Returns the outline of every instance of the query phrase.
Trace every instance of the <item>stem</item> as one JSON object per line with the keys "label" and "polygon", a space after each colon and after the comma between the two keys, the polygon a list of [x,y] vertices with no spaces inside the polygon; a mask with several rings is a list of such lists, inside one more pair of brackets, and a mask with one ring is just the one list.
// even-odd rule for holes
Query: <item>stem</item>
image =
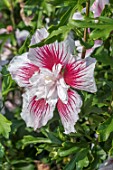
{"label": "stem", "polygon": [[14,13],[14,9],[12,0],[10,0],[10,9],[11,15],[10,15],[13,27],[15,30],[15,24]]}
{"label": "stem", "polygon": [[[90,0],[88,0],[86,3],[86,16],[88,17],[89,16],[90,4]],[[84,42],[87,42],[88,28],[85,28],[84,31]],[[82,50],[82,53],[81,58],[84,59],[85,58],[86,50],[85,45]]]}
{"label": "stem", "polygon": [[16,49],[15,47],[10,47],[6,45],[4,45],[4,47],[13,52],[17,50]]}

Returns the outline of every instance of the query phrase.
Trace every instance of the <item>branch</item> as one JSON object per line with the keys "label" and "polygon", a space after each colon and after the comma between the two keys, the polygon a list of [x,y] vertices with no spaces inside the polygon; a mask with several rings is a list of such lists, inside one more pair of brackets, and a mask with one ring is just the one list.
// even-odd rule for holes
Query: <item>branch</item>
{"label": "branch", "polygon": [[[88,0],[86,3],[86,16],[88,17],[89,16],[90,4],[90,0]],[[84,31],[84,42],[87,42],[87,40],[88,28],[85,28]],[[85,45],[82,50],[82,53],[81,58],[84,59],[85,58],[86,50]]]}

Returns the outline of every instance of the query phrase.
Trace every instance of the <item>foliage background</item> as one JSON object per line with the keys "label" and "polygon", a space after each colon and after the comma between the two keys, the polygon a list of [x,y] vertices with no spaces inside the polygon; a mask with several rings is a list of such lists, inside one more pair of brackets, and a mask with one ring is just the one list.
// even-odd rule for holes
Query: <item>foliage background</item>
{"label": "foliage background", "polygon": [[[4,0],[0,2],[0,28],[5,28],[7,32],[0,34],[0,55],[1,59],[0,63],[2,67],[0,76],[1,78],[2,85],[0,84],[1,91],[0,98],[0,169],[7,170],[24,170],[22,169],[31,170],[40,169],[47,170],[58,170],[62,169],[67,170],[94,170],[98,169],[101,163],[108,158],[113,156],[113,4],[112,0],[110,1],[110,5],[106,6],[98,20],[98,25],[94,20],[92,13],[82,21],[75,21],[71,18],[76,11],[80,11],[87,5],[85,0],[39,0],[25,0],[24,2],[21,0]],[[77,133],[68,135],[63,134],[63,128],[56,109],[55,112],[54,117],[45,127],[41,128],[39,133],[33,131],[33,129],[26,127],[25,123],[20,116],[22,101],[21,95],[24,89],[19,88],[12,79],[7,69],[8,62],[16,55],[26,52],[30,43],[30,39],[36,29],[42,27],[47,27],[50,34],[46,40],[36,45],[41,46],[55,41],[56,39],[60,41],[66,37],[70,31],[73,31],[74,37],[75,40],[79,40],[83,43],[82,39],[84,31],[84,28],[91,28],[91,32],[86,43],[82,44],[87,48],[91,48],[94,44],[94,40],[99,39],[103,40],[103,45],[93,52],[92,57],[97,58],[97,63],[95,73],[96,82],[98,90],[96,94],[92,94],[85,92],[78,92],[82,95],[83,103],[81,113],[79,113],[80,118],[76,125]],[[15,32],[17,28],[21,31],[26,29],[30,34],[26,39],[19,44]],[[6,60],[3,59],[5,50],[9,50],[11,54],[6,54]],[[90,0],[90,5],[93,4],[94,0]],[[8,41],[11,46],[6,46]],[[77,54],[76,48],[74,53]],[[7,63],[5,66],[3,62]]]}

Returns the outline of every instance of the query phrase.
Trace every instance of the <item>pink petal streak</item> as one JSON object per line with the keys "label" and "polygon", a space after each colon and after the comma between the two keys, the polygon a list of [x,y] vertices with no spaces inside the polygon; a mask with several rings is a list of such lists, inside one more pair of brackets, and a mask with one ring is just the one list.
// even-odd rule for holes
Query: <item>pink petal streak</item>
{"label": "pink petal streak", "polygon": [[9,70],[11,74],[13,79],[18,83],[20,87],[25,87],[30,85],[29,80],[35,72],[39,72],[39,67],[36,65],[32,63],[31,62],[28,58],[28,56],[27,58],[28,53],[25,53],[20,56],[17,56],[13,58],[13,59],[10,63],[8,69]]}
{"label": "pink petal streak", "polygon": [[62,123],[64,127],[65,131],[65,132],[63,133],[68,134],[72,132],[75,132],[75,130],[74,126],[77,121],[79,117],[78,118],[78,114],[80,111],[80,107],[82,106],[82,102],[81,98],[76,92],[72,90],[68,90],[68,103],[66,104],[64,104],[59,98],[57,106],[62,122]]}
{"label": "pink petal streak", "polygon": [[94,58],[88,57],[85,59],[76,61],[70,64],[67,64],[64,72],[64,79],[67,84],[75,88],[80,90],[84,90],[89,92],[93,92],[92,93],[97,91],[94,79],[94,70],[96,62],[96,60]]}
{"label": "pink petal streak", "polygon": [[47,104],[45,99],[41,99],[37,100],[35,96],[29,99],[29,97],[28,92],[24,94],[23,97],[24,102],[22,111],[21,116],[24,120],[26,123],[28,127],[33,127],[34,129],[35,130],[41,127],[46,125],[49,120],[53,117],[53,112],[55,108],[55,106],[50,106],[48,103]]}

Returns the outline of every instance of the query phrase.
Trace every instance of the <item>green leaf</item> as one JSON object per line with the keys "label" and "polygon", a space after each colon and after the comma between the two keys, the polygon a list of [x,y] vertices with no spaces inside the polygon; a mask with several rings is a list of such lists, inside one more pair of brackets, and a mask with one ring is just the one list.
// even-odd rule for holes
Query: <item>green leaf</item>
{"label": "green leaf", "polygon": [[16,158],[11,161],[11,165],[13,165],[14,169],[19,170],[24,170],[22,169],[29,170],[34,170],[35,168],[34,162],[31,158],[27,157],[26,158],[22,160],[20,159],[18,159]]}
{"label": "green leaf", "polygon": [[11,8],[11,5],[9,0],[3,0],[4,3],[10,11]]}
{"label": "green leaf", "polygon": [[14,89],[12,86],[12,85],[14,82],[11,77],[11,76],[7,70],[7,68],[5,65],[2,70],[3,79],[2,82],[2,93],[3,97],[5,94],[6,96],[8,92]]}
{"label": "green leaf", "polygon": [[62,144],[61,140],[60,140],[56,137],[54,133],[50,132],[48,134],[48,138],[50,139],[52,143],[60,145],[61,144]]}
{"label": "green leaf", "polygon": [[2,33],[4,34],[0,34],[0,39],[4,40],[8,40],[7,39],[12,37],[13,35],[14,34],[10,34]]}
{"label": "green leaf", "polygon": [[34,170],[35,168],[36,167],[32,164],[28,164],[30,163],[27,164],[20,167],[16,167],[16,170],[24,170],[22,169],[29,170]]}
{"label": "green leaf", "polygon": [[59,40],[57,39],[63,40],[61,38],[63,37],[60,35],[67,35],[71,29],[71,27],[67,26],[62,26],[60,27],[56,30],[52,31],[52,33],[50,33],[48,37],[44,40],[43,40],[40,42],[36,44],[34,44],[30,46],[29,47],[29,48],[33,48],[40,47],[46,44],[49,44],[55,42],[55,40]]}
{"label": "green leaf", "polygon": [[6,116],[3,116],[1,113],[0,116],[0,134],[2,134],[5,138],[9,138],[9,132],[11,131],[11,127],[10,127],[12,123],[8,120],[4,117]]}
{"label": "green leaf", "polygon": [[100,22],[101,21],[108,23],[106,22],[113,24],[113,18],[105,17],[106,16],[101,16],[98,18]]}
{"label": "green leaf", "polygon": [[104,80],[107,85],[112,89],[113,89],[113,82],[112,81]]}
{"label": "green leaf", "polygon": [[76,161],[76,156],[74,155],[70,162],[65,166],[64,170],[74,170],[75,169]]}
{"label": "green leaf", "polygon": [[112,31],[111,27],[109,30],[109,28],[107,29],[102,29],[104,30],[97,29],[91,32],[90,34],[90,38],[95,40],[99,38],[102,38],[107,39],[108,38],[111,31]]}
{"label": "green leaf", "polygon": [[30,144],[44,143],[51,143],[51,140],[47,139],[48,138],[39,137],[35,137],[28,135],[27,136],[23,136],[25,137],[17,143],[17,148],[23,147],[21,148],[24,149],[24,147]]}
{"label": "green leaf", "polygon": [[73,147],[67,150],[61,150],[59,149],[58,153],[60,157],[64,157],[71,154],[78,152],[80,148],[75,146],[76,147]]}
{"label": "green leaf", "polygon": [[5,153],[4,152],[4,148],[2,144],[0,142],[0,158],[4,158],[3,157]]}
{"label": "green leaf", "polygon": [[19,50],[19,54],[23,54],[21,53],[25,52],[26,46],[27,48],[28,43],[30,43],[30,37],[28,36]]}
{"label": "green leaf", "polygon": [[112,142],[112,146],[109,151],[109,153],[112,157],[113,153],[113,139]]}
{"label": "green leaf", "polygon": [[87,167],[89,163],[89,161],[87,155],[89,150],[87,149],[89,148],[84,148],[80,149],[80,150],[76,155],[76,170],[81,170],[84,168],[82,167]]}
{"label": "green leaf", "polygon": [[76,164],[76,170],[82,170],[84,168],[82,167],[87,167],[89,165],[89,161],[87,156],[85,157],[81,160],[79,160]]}
{"label": "green leaf", "polygon": [[101,64],[107,65],[111,65],[109,66],[113,67],[113,58],[110,56],[109,55],[107,50],[105,49],[103,48],[105,47],[99,47],[101,48],[97,50],[96,54],[94,54],[94,56],[97,60],[98,61],[103,63]]}
{"label": "green leaf", "polygon": [[113,116],[111,116],[111,117],[107,119],[104,123],[100,124],[97,130],[97,134],[99,135],[99,140],[100,142],[105,141],[107,140],[110,134],[113,130]]}
{"label": "green leaf", "polygon": [[88,148],[81,148],[80,150],[80,147],[76,155],[74,155],[72,160],[68,163],[64,169],[65,170],[74,170],[75,168],[76,165],[76,170],[82,170],[82,168],[88,166],[89,162],[88,158],[87,157],[88,152]]}
{"label": "green leaf", "polygon": [[72,18],[73,13],[74,13],[76,8],[74,7],[75,8],[70,7],[64,14],[61,18],[60,22],[58,26],[62,26],[67,24],[69,19],[70,19],[71,16]]}
{"label": "green leaf", "polygon": [[111,22],[107,23],[109,22],[99,23],[98,24],[94,22],[91,22],[91,19],[87,19],[82,21],[76,20],[70,20],[69,24],[71,28],[72,27],[87,28],[94,28],[102,30],[105,29],[111,29],[112,31],[113,27],[113,24]]}

